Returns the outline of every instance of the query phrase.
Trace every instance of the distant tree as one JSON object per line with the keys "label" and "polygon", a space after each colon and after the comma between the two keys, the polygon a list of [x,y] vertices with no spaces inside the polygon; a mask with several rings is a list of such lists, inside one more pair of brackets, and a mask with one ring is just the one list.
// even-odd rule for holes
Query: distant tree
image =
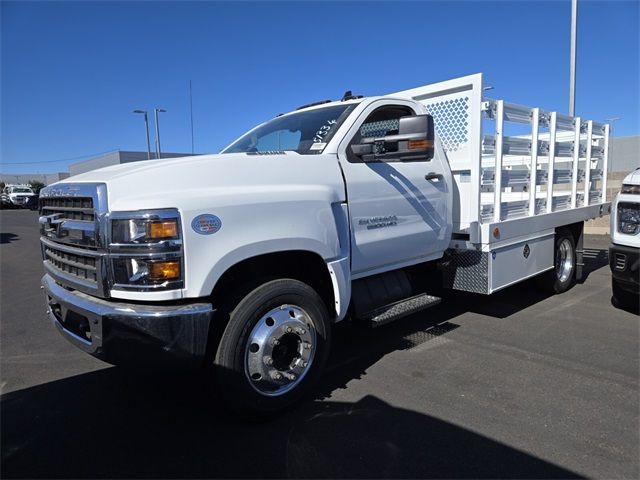
{"label": "distant tree", "polygon": [[30,180],[28,183],[34,191],[34,192],[39,193],[41,189],[45,187],[45,184],[39,181],[35,180]]}
{"label": "distant tree", "polygon": [[0,190],[3,190],[5,187],[5,182],[0,182]]}

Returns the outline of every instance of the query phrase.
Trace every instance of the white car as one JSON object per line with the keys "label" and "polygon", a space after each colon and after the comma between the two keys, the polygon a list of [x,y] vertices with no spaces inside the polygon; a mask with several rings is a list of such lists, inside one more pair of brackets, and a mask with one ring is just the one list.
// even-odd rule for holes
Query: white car
{"label": "white car", "polygon": [[613,301],[616,306],[637,309],[640,303],[639,297],[640,245],[640,167],[625,178],[620,192],[615,199],[611,215],[611,239],[612,243],[609,250],[610,267],[612,272],[612,285]]}
{"label": "white car", "polygon": [[27,202],[29,198],[35,196],[35,194],[30,186],[24,185],[9,185],[4,188],[2,195],[2,201],[3,205],[15,207],[24,207]]}

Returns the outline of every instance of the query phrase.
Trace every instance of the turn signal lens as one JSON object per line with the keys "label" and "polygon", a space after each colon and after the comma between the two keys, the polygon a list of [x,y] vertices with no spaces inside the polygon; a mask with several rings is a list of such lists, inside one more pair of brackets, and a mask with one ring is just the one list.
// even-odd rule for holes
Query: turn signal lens
{"label": "turn signal lens", "polygon": [[176,220],[172,220],[168,221],[154,221],[147,223],[147,233],[146,237],[149,239],[155,239],[153,240],[176,238],[178,237],[178,226]]}
{"label": "turn signal lens", "polygon": [[171,261],[154,262],[148,264],[149,273],[148,274],[148,278],[155,281],[160,280],[172,280],[180,278],[180,262],[176,259]]}
{"label": "turn signal lens", "polygon": [[409,140],[408,145],[408,149],[424,149],[428,148],[433,147],[433,142],[429,140],[425,139],[422,139],[418,140]]}

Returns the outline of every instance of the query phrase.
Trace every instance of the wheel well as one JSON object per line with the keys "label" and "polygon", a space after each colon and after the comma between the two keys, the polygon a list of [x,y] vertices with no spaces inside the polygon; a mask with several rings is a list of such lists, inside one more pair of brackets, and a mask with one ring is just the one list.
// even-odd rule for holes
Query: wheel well
{"label": "wheel well", "polygon": [[560,232],[561,230],[565,230],[569,231],[572,235],[574,240],[574,244],[578,247],[579,239],[582,234],[584,226],[584,222],[579,222],[575,223],[566,225],[556,228],[556,234]]}
{"label": "wheel well", "polygon": [[238,301],[254,288],[267,281],[278,278],[292,278],[306,283],[320,295],[326,306],[330,316],[335,315],[335,298],[330,274],[325,261],[317,254],[307,251],[287,251],[265,254],[243,260],[228,269],[217,282],[212,292],[212,298],[215,305],[219,307],[219,301],[232,302]]}

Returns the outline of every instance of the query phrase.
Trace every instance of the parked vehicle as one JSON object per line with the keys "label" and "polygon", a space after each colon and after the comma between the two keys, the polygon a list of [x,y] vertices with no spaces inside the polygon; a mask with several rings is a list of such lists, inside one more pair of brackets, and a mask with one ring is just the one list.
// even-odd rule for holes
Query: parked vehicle
{"label": "parked vehicle", "polygon": [[2,206],[23,208],[27,202],[29,198],[35,195],[35,194],[29,185],[6,185],[2,193]]}
{"label": "parked vehicle", "polygon": [[34,195],[28,197],[25,202],[24,204],[24,208],[27,208],[34,211],[38,210],[39,204],[39,193],[34,193]]}
{"label": "parked vehicle", "polygon": [[[236,409],[257,414],[278,411],[298,400],[320,375],[331,346],[331,324],[350,317],[377,327],[440,303],[434,292],[423,289],[425,277],[442,273],[442,287],[487,295],[538,274],[547,289],[558,294],[568,290],[582,274],[583,221],[608,214],[611,206],[605,200],[609,125],[484,98],[481,73],[380,97],[364,98],[347,93],[340,101],[316,102],[268,121],[246,133],[219,154],[113,166],[79,175],[41,190],[41,240],[46,274],[42,281],[51,320],[65,338],[88,353],[119,365],[165,357],[212,366],[219,392]],[[505,136],[507,123],[530,129],[529,135]]]}
{"label": "parked vehicle", "polygon": [[612,273],[612,297],[614,305],[630,309],[637,310],[640,304],[640,178],[640,167],[625,177],[621,190],[615,199],[611,216],[611,245],[609,251],[610,266]]}

